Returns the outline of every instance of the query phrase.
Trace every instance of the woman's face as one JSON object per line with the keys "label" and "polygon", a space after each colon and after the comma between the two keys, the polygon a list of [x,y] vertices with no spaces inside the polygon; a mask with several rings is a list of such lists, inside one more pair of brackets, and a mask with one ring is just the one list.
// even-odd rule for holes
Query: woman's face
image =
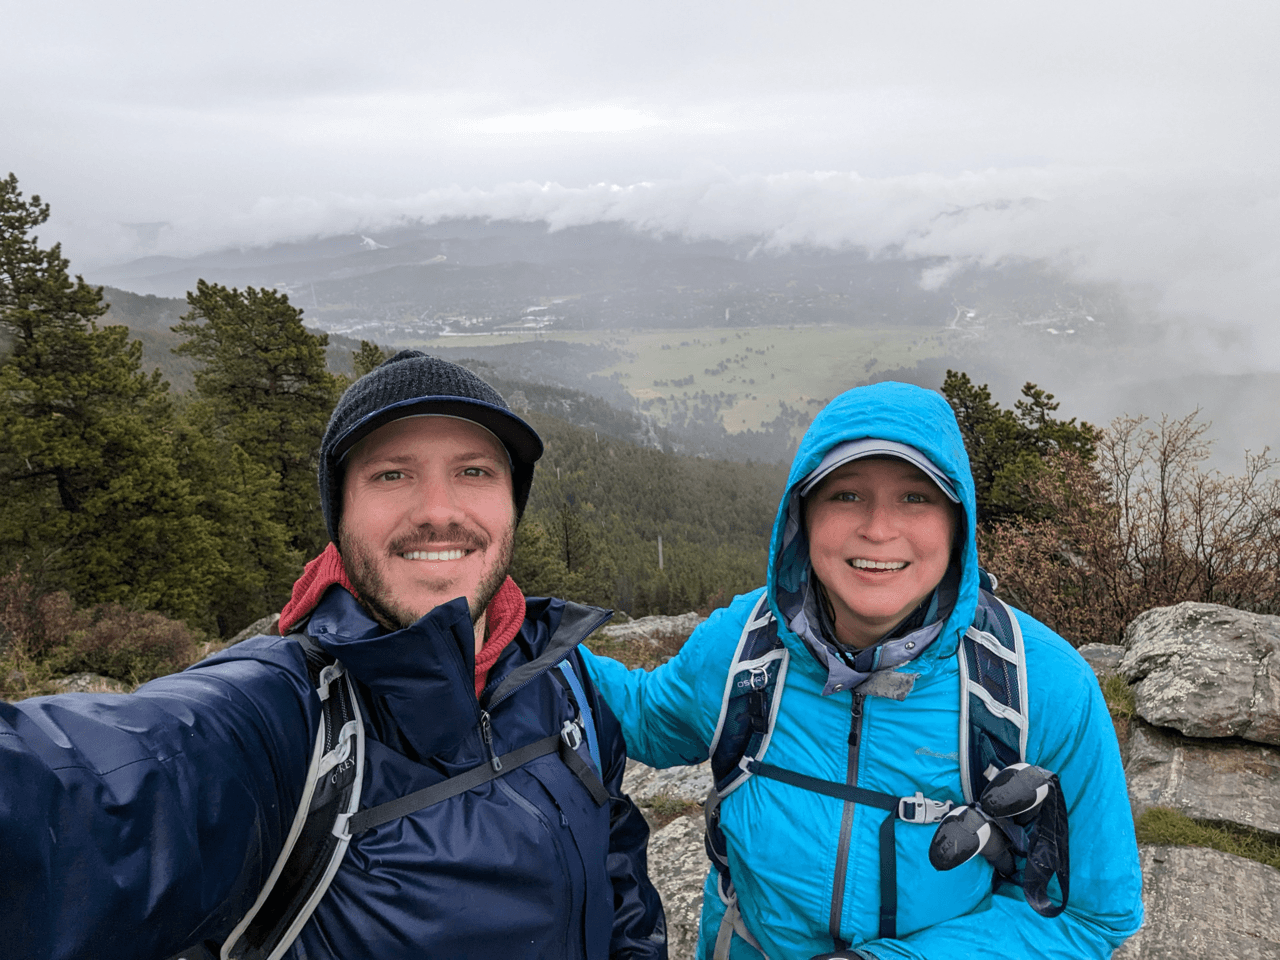
{"label": "woman's face", "polygon": [[949,565],[957,512],[952,502],[922,471],[901,459],[865,459],[853,461],[834,470],[803,501],[811,565],[834,607],[837,639],[847,645],[865,648],[881,638],[913,611],[939,584]]}

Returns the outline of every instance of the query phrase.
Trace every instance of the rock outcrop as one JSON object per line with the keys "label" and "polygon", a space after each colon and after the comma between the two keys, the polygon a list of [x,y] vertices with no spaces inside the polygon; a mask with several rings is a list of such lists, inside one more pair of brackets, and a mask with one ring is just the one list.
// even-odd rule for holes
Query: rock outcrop
{"label": "rock outcrop", "polygon": [[1147,919],[1142,930],[1113,954],[1113,960],[1272,960],[1280,955],[1280,902],[1277,898],[1278,870],[1253,861],[1207,848],[1153,845],[1140,848]]}
{"label": "rock outcrop", "polygon": [[[1135,819],[1156,807],[1172,809],[1195,820],[1232,829],[1245,828],[1280,842],[1280,619],[1196,602],[1148,611],[1130,625],[1124,645],[1089,644],[1080,650],[1101,681],[1115,673],[1133,685],[1136,716],[1128,730],[1124,752],[1130,797]],[[1280,956],[1280,869],[1212,849],[1151,844],[1140,846],[1146,914],[1144,928],[1115,954],[1114,960],[1271,960]],[[651,838],[650,868],[667,909],[672,960],[692,959],[706,865],[699,804],[711,784],[706,764],[657,772],[637,764],[629,768],[624,786],[647,811],[690,811],[656,828]],[[624,626],[640,630],[648,628],[642,620]]]}
{"label": "rock outcrop", "polygon": [[691,612],[686,614],[671,616],[650,616],[624,622],[607,624],[598,631],[598,635],[611,641],[642,641],[653,643],[670,637],[687,638],[697,626],[705,618],[696,613]]}
{"label": "rock outcrop", "polygon": [[[1247,828],[1280,842],[1280,748],[1280,660],[1280,618],[1206,604],[1188,602],[1144,612],[1126,630],[1125,654],[1116,671],[1133,686],[1137,716],[1127,749],[1126,774],[1135,818],[1157,807],[1170,808],[1195,820],[1230,830]],[[1245,960],[1280,957],[1280,869],[1205,848],[1153,846],[1142,848],[1146,918],[1144,928],[1116,954],[1124,960],[1171,960],[1209,956]]]}
{"label": "rock outcrop", "polygon": [[1171,727],[1188,736],[1203,738],[1237,737],[1262,743],[1280,745],[1280,618],[1246,612],[1210,604],[1186,602],[1170,607],[1153,609],[1136,618],[1126,630],[1126,652],[1119,671],[1133,684],[1139,714],[1153,725]]}

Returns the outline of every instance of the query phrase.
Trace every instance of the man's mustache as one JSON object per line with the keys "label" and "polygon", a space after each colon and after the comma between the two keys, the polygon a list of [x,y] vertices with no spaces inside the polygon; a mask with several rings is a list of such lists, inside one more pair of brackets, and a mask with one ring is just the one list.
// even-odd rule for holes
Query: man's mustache
{"label": "man's mustache", "polygon": [[430,550],[436,545],[444,543],[469,549],[484,550],[489,546],[490,539],[479,532],[454,524],[442,530],[429,526],[421,527],[392,541],[389,546],[390,553],[401,554],[418,550]]}

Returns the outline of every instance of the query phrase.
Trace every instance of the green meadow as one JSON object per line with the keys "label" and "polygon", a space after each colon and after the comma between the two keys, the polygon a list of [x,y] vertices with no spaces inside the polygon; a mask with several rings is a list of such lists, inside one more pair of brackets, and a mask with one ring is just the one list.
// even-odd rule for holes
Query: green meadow
{"label": "green meadow", "polygon": [[[714,405],[725,428],[731,432],[758,428],[778,416],[780,402],[812,413],[835,395],[886,370],[909,367],[943,354],[942,337],[916,328],[853,328],[833,325],[735,328],[705,328],[603,333],[560,331],[544,335],[537,341],[544,350],[557,342],[606,346],[619,352],[619,362],[583,372],[615,379],[660,423],[673,408],[684,408],[704,393],[721,399]],[[457,357],[471,352],[483,360],[483,348],[535,341],[533,333],[467,337],[464,344],[438,338],[420,347]]]}

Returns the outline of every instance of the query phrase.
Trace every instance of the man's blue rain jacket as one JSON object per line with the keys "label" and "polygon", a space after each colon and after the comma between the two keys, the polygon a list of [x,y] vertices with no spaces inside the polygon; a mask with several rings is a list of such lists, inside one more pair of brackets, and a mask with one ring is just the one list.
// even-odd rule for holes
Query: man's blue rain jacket
{"label": "man's blue rain jacket", "polygon": [[[0,954],[10,960],[164,958],[196,942],[221,942],[255,899],[277,858],[302,793],[321,708],[298,643],[288,638],[258,637],[128,695],[61,695],[0,706],[0,895],[9,919]],[[646,825],[619,788],[626,754],[618,723],[587,681],[586,692],[597,724],[604,779],[612,798],[601,807],[556,754],[545,756],[459,796],[356,836],[328,893],[288,954],[293,960],[423,958],[666,958],[661,906],[645,872]],[[464,599],[443,605],[409,628],[389,634],[373,623],[344,589],[329,589],[306,630],[356,677],[368,737],[362,808],[391,801],[488,761],[473,680],[475,643]],[[605,615],[574,631],[560,631],[564,602],[531,598],[521,630],[491,670],[484,698],[518,670],[521,676],[490,709],[494,752],[499,755],[557,732],[576,714],[552,666],[568,657],[578,664],[577,644]]]}
{"label": "man's blue rain jacket", "polygon": [[[974,485],[961,436],[946,401],[930,391],[902,384],[887,383],[851,390],[832,401],[811,424],[795,457],[772,535],[767,588],[791,661],[766,762],[811,776],[906,798],[915,794],[963,804],[959,756],[959,685],[956,653],[959,640],[974,618],[978,596]],[[1060,775],[1070,822],[1070,902],[1059,918],[1047,919],[1030,910],[1016,886],[993,887],[993,870],[981,856],[945,873],[934,870],[926,854],[936,826],[902,823],[896,829],[897,939],[879,938],[879,830],[885,813],[754,775],[728,795],[720,808],[731,870],[745,926],[772,960],[802,960],[836,949],[835,934],[869,956],[909,960],[1025,960],[1105,958],[1141,925],[1141,881],[1133,825],[1114,730],[1093,673],[1073,649],[1045,626],[1018,611],[1026,648],[1030,729],[1026,759]],[[798,549],[793,507],[796,486],[837,443],[867,437],[899,441],[921,450],[949,477],[961,499],[957,597],[936,638],[918,656],[895,670],[915,677],[902,700],[853,692],[834,683],[827,655],[785,625],[793,623],[778,601],[809,578],[807,548]],[[744,625],[761,594],[739,597],[702,624],[675,658],[651,672],[629,671],[607,658],[586,657],[599,688],[623,724],[631,757],[658,767],[704,761],[715,734],[728,668]],[[698,957],[710,960],[725,909],[711,873],[705,889]],[[734,960],[760,957],[747,941],[735,934],[730,950]]]}

